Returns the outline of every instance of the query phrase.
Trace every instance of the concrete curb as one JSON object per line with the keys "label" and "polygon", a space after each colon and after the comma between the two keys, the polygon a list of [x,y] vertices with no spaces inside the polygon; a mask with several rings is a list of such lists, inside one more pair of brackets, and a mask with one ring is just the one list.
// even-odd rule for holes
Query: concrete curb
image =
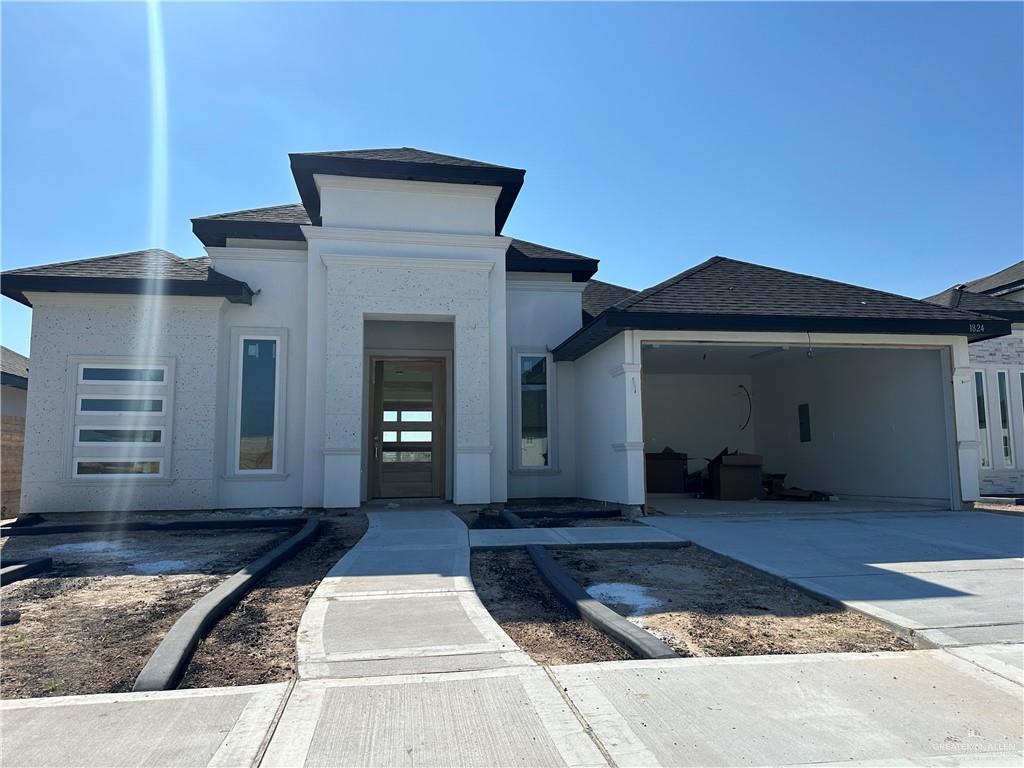
{"label": "concrete curb", "polygon": [[[544,546],[533,544],[525,547],[543,580],[564,603],[587,621],[641,659],[655,659],[678,658],[678,654],[651,634],[637,626],[589,595],[554,559]],[[502,516],[511,525],[516,528],[526,527],[519,515],[503,509]]]}
{"label": "concrete curb", "polygon": [[667,645],[589,595],[554,559],[541,545],[528,545],[526,549],[543,579],[558,597],[587,621],[641,659],[655,659],[678,658],[677,654]]}
{"label": "concrete curb", "polygon": [[98,532],[173,531],[278,528],[299,527],[306,523],[308,517],[284,517],[282,518],[258,518],[197,520],[193,521],[181,520],[162,522],[129,521],[118,523],[84,523],[76,524],[38,525],[30,527],[14,526],[7,526],[0,528],[0,536],[25,536]]}
{"label": "concrete curb", "polygon": [[31,577],[39,573],[47,571],[53,567],[52,558],[46,557],[20,561],[8,562],[0,568],[0,586]]}
{"label": "concrete curb", "polygon": [[201,598],[176,621],[150,657],[133,686],[132,692],[166,690],[173,688],[184,673],[200,639],[250,591],[263,576],[289,558],[308,543],[318,531],[319,519],[309,518],[298,532],[279,545],[227,579]]}

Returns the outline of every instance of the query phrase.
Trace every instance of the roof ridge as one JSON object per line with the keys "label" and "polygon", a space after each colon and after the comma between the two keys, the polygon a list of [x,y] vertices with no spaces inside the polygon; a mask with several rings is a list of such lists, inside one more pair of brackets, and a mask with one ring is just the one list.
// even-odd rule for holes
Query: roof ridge
{"label": "roof ridge", "polygon": [[613,305],[608,309],[615,310],[625,309],[662,291],[677,284],[683,280],[725,259],[720,256],[716,255],[701,263],[687,269],[649,288],[641,290]]}

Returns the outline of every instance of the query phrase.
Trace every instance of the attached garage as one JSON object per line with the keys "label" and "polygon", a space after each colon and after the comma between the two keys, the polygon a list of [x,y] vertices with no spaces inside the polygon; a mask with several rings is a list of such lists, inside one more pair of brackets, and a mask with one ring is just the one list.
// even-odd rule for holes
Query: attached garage
{"label": "attached garage", "polygon": [[[847,498],[865,497],[944,506],[951,504],[955,488],[948,413],[952,389],[944,386],[943,355],[935,349],[893,349],[858,347],[761,346],[654,342],[641,346],[642,408],[646,469],[667,449],[686,455],[687,470],[694,475],[686,490],[697,492],[706,490],[696,473],[707,471],[707,461],[726,449],[761,456],[763,473],[785,474],[785,485]],[[648,493],[675,490],[657,483],[647,470]]]}
{"label": "attached garage", "polygon": [[648,469],[665,450],[686,455],[686,473],[699,472],[724,449],[759,456],[763,472],[785,476],[784,484],[849,499],[890,501],[954,509],[978,497],[978,428],[967,344],[1010,333],[1009,322],[967,311],[947,308],[879,291],[717,257],[657,285],[616,302],[553,351],[554,360],[573,365],[576,383],[575,440],[578,496],[632,505],[650,502],[648,482],[663,483],[671,453],[655,474]]}

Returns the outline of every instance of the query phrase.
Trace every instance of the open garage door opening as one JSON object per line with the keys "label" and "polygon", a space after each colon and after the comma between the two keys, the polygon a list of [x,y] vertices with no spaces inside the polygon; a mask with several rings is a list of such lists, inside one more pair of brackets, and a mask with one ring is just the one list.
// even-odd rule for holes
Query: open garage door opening
{"label": "open garage door opening", "polygon": [[[938,350],[791,346],[753,346],[701,343],[645,343],[642,347],[642,410],[647,498],[650,505],[671,507],[672,499],[728,499],[734,503],[755,498],[780,499],[827,510],[829,499],[842,507],[851,502],[893,502],[946,509],[955,502],[951,393],[945,359]],[[703,512],[726,506],[691,502]],[[739,455],[714,461],[724,450]]]}

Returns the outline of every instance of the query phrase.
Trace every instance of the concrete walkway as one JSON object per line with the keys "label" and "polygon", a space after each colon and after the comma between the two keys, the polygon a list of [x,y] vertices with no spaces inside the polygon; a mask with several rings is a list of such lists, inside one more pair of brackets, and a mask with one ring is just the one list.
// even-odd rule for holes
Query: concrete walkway
{"label": "concrete walkway", "polygon": [[643,525],[595,526],[477,530],[469,531],[470,547],[491,549],[521,547],[532,544],[555,546],[666,544],[679,543],[685,540],[669,532]]}

